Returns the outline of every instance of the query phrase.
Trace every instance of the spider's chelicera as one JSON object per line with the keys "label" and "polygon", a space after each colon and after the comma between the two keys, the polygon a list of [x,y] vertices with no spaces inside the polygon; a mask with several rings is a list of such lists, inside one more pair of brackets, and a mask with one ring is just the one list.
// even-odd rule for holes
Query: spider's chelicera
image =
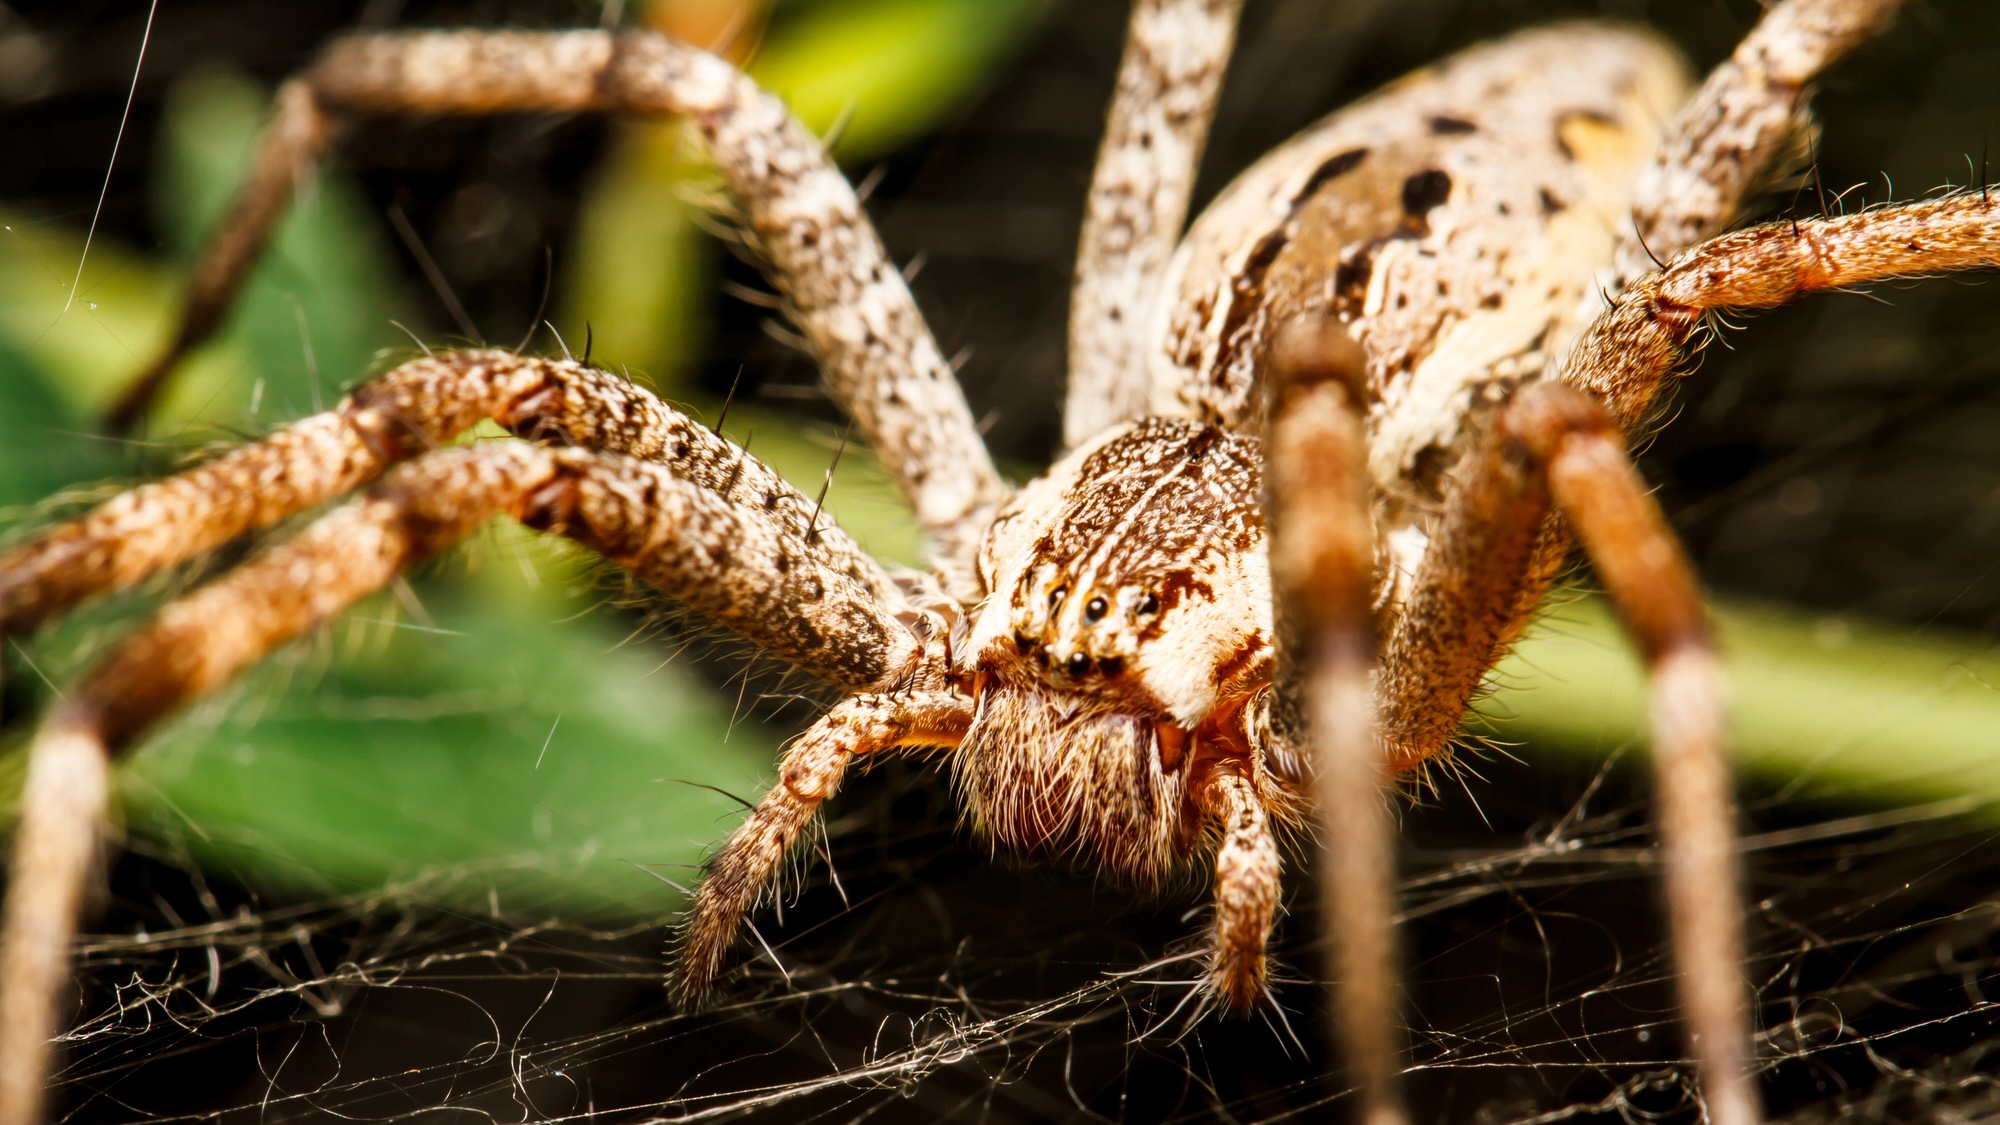
{"label": "spider's chelicera", "polygon": [[[849,185],[784,106],[723,60],[651,33],[436,32],[343,38],[283,88],[251,176],[195,271],[179,335],[119,404],[119,419],[139,418],[182,354],[213,330],[301,177],[349,119],[368,115],[590,110],[679,115],[706,143],[793,322],[935,544],[933,573],[892,577],[771,469],[638,387],[582,364],[486,350],[427,355],[360,385],[337,407],[43,532],[0,555],[0,629],[17,633],[325,500],[365,488],[356,499],[171,604],[65,696],[31,748],[0,949],[0,1125],[28,1125],[38,1116],[59,992],[107,801],[109,763],[161,719],[500,513],[577,541],[845,694],[784,756],[777,781],[711,860],[683,931],[674,987],[690,1003],[714,991],[745,916],[849,766],[897,750],[946,760],[974,827],[997,847],[1149,884],[1203,862],[1214,875],[1203,994],[1239,1010],[1261,1002],[1281,879],[1277,824],[1310,826],[1321,841],[1337,1025],[1367,1121],[1398,1121],[1388,784],[1449,748],[1468,704],[1574,545],[1585,553],[1648,663],[1667,891],[1683,1013],[1712,1121],[1753,1122],[1750,1016],[1717,668],[1696,583],[1625,449],[1712,311],[1776,306],[1817,290],[2000,262],[2000,211],[1983,188],[1855,214],[1724,232],[1798,138],[1812,78],[1887,22],[1896,0],[1784,0],[1693,93],[1678,56],[1650,34],[1597,24],[1548,28],[1473,49],[1332,116],[1250,167],[1182,236],[1191,188],[1241,0],[1138,0],[1088,204],[1072,308],[1066,457],[1018,491],[995,472],[956,382]],[[449,444],[488,417],[522,440]]]}

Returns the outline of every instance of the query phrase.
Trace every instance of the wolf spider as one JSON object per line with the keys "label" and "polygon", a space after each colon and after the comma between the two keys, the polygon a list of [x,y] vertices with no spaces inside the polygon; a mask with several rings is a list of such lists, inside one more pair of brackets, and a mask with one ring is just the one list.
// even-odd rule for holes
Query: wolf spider
{"label": "wolf spider", "polygon": [[[345,492],[359,497],[169,605],[69,692],[34,740],[11,870],[0,959],[0,1125],[35,1120],[75,921],[98,849],[112,762],[166,716],[499,514],[575,540],[847,695],[785,753],[777,782],[712,859],[684,927],[673,989],[689,1005],[714,992],[743,919],[849,765],[895,751],[943,758],[976,826],[994,845],[1152,885],[1204,858],[1215,883],[1202,982],[1206,1002],[1241,1010],[1262,1002],[1282,864],[1277,828],[1316,828],[1331,926],[1335,1015],[1365,1120],[1399,1121],[1388,791],[1396,777],[1449,750],[1467,704],[1578,544],[1648,664],[1666,891],[1683,1015],[1713,1121],[1754,1122],[1748,995],[1718,668],[1694,577],[1626,452],[1685,355],[1722,309],[1770,308],[1818,290],[2000,262],[2000,214],[1986,191],[1721,234],[1801,135],[1810,80],[1889,20],[1896,0],[1786,0],[1693,92],[1673,52],[1641,32],[1583,24],[1525,33],[1468,51],[1312,127],[1245,172],[1182,236],[1192,181],[1234,33],[1239,0],[1138,0],[1089,198],[1072,306],[1065,457],[1016,490],[995,471],[951,371],[848,184],[786,108],[721,59],[649,32],[435,32],[342,38],[283,88],[249,180],[196,268],[178,335],[123,403],[137,417],[182,354],[212,331],[297,185],[351,117],[547,110],[679,115],[704,139],[825,378],[908,499],[936,551],[930,574],[890,575],[775,472],[640,388],[580,363],[485,349],[425,356],[360,385],[339,405],[179,475],[135,489],[0,556],[0,628],[20,632]],[[482,418],[522,439],[449,445]]]}

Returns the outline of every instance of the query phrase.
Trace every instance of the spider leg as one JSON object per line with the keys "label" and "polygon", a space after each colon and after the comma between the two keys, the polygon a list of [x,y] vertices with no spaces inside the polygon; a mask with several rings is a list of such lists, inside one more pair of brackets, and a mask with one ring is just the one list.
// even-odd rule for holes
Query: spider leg
{"label": "spider leg", "polygon": [[[1723,687],[1698,588],[1678,544],[1628,457],[1613,418],[1594,399],[1559,383],[1539,382],[1523,388],[1506,407],[1455,485],[1440,526],[1385,651],[1379,688],[1387,753],[1398,762],[1415,762],[1446,747],[1469,700],[1520,618],[1519,607],[1547,586],[1550,537],[1565,542],[1564,527],[1574,530],[1645,660],[1651,683],[1652,738],[1668,905],[1683,1015],[1700,1072],[1711,1122],[1746,1125],[1759,1116],[1748,1072],[1750,1038],[1741,905],[1722,711]],[[1549,520],[1552,506],[1564,523]]]}
{"label": "spider leg", "polygon": [[[652,33],[463,31],[355,36],[332,43],[318,61],[286,87],[277,123],[266,133],[255,173],[217,229],[228,232],[205,252],[181,331],[159,366],[166,366],[216,323],[247,273],[300,174],[328,145],[334,121],[361,115],[479,114],[506,111],[613,111],[682,116],[701,133],[742,208],[795,321],[809,340],[836,397],[853,417],[914,508],[923,527],[953,554],[971,548],[984,513],[1006,495],[951,370],[852,189],[828,158],[820,142],[772,95],[720,58]],[[163,373],[128,397],[125,415],[139,417]]]}
{"label": "spider leg", "polygon": [[1648,666],[1654,767],[1667,901],[1683,1018],[1701,1075],[1710,1120],[1722,1125],[1746,1125],[1758,1119],[1757,1097],[1750,1079],[1750,1017],[1735,820],[1724,731],[1724,685],[1699,589],[1679,544],[1629,458],[1613,419],[1596,401],[1557,383],[1539,383],[1522,391],[1501,418],[1501,437],[1532,459],[1538,479],[1522,492],[1543,487],[1567,518]]}
{"label": "spider leg", "polygon": [[[1608,426],[1628,433],[1640,423],[1706,312],[1776,306],[1815,291],[1917,274],[2000,265],[2000,209],[1979,193],[1961,194],[1836,218],[1771,224],[1711,239],[1634,284],[1585,331],[1565,362],[1563,383],[1539,383],[1520,391],[1450,494],[1441,523],[1383,651],[1378,694],[1386,753],[1401,768],[1447,747],[1469,702],[1554,572],[1574,529],[1647,656],[1652,677],[1655,758],[1661,792],[1661,832],[1668,854],[1668,894],[1685,1009],[1705,1078],[1713,1121],[1752,1121],[1757,1113],[1745,1071],[1749,1059],[1741,926],[1720,719],[1720,689],[1695,588],[1672,536]],[[1582,388],[1594,397],[1581,401],[1567,387]],[[1547,519],[1552,500],[1563,522]]]}
{"label": "spider leg", "polygon": [[747,916],[823,801],[833,796],[853,758],[895,749],[928,750],[954,747],[971,723],[975,706],[971,697],[950,689],[861,695],[843,701],[815,723],[781,759],[778,780],[710,861],[680,934],[678,964],[672,987],[683,1007],[698,1008],[710,996],[725,967],[728,951]]}
{"label": "spider leg", "polygon": [[163,609],[68,695],[32,745],[0,940],[0,1125],[27,1125],[36,1119],[77,908],[98,848],[111,757],[133,746],[149,727],[196,697],[222,686],[277,647],[335,616],[403,571],[501,513],[576,540],[776,654],[848,690],[901,690],[921,669],[924,652],[913,633],[864,586],[821,564],[814,545],[756,508],[742,508],[658,465],[579,449],[552,450],[515,442],[492,442],[434,452],[395,469],[365,495]]}
{"label": "spider leg", "polygon": [[1816,76],[1879,32],[1893,16],[1903,0],[1788,0],[1769,9],[1727,60],[1715,69],[1675,119],[1653,165],[1640,177],[1631,222],[1620,234],[1609,291],[1614,294],[1667,259],[1720,232],[1738,214],[1747,198],[1780,169],[1773,167],[1801,139],[1810,136],[1809,85]]}
{"label": "spider leg", "polygon": [[1905,277],[2000,267],[2000,202],[1990,192],[1970,191],[1831,218],[1770,223],[1715,238],[1689,250],[1630,287],[1583,332],[1563,362],[1562,381],[1601,396],[1628,433],[1642,421],[1662,385],[1679,364],[1688,339],[1704,322],[1704,314],[1730,309],[1773,309],[1810,293]]}
{"label": "spider leg", "polygon": [[1064,412],[1064,445],[1073,448],[1111,426],[1140,417],[1148,407],[1148,365],[1143,354],[1149,310],[1185,222],[1200,158],[1232,47],[1242,0],[1139,0],[1134,4],[1115,90],[1086,203],[1068,329],[1069,382]]}
{"label": "spider leg", "polygon": [[763,511],[798,537],[811,537],[822,561],[892,605],[902,598],[890,577],[841,530],[811,518],[815,503],[763,464],[632,383],[576,363],[489,350],[446,353],[409,362],[357,388],[331,411],[312,416],[191,470],[125,493],[0,555],[0,632],[25,632],[94,596],[125,589],[153,574],[359,486],[399,461],[450,440],[482,418],[491,418],[523,437],[628,455],[666,464],[679,476],[737,505]]}
{"label": "spider leg", "polygon": [[1322,845],[1321,900],[1333,920],[1332,1011],[1360,1099],[1354,1119],[1367,1125],[1396,1125],[1408,1119],[1399,1094],[1394,832],[1387,801],[1391,764],[1376,733],[1371,681],[1375,644],[1370,602],[1375,561],[1366,457],[1366,355],[1334,319],[1299,319],[1278,336],[1271,355],[1265,465],[1271,568],[1279,634],[1278,727],[1302,725],[1314,752],[1311,774]]}
{"label": "spider leg", "polygon": [[217,330],[251,266],[261,255],[295,191],[310,178],[319,159],[340,131],[341,120],[327,111],[306,82],[295,78],[281,85],[274,98],[272,119],[263,133],[256,156],[228,217],[214,228],[189,277],[181,317],[169,342],[123,389],[105,416],[106,426],[115,432],[129,431],[141,421],[181,360]]}

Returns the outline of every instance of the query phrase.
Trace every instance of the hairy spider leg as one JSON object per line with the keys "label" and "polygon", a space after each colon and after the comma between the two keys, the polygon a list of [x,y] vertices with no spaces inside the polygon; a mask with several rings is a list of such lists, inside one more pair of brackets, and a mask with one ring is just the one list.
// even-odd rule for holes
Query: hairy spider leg
{"label": "hairy spider leg", "polygon": [[[1729,62],[1717,70],[1680,112],[1651,165],[1642,172],[1631,225],[1622,231],[1612,259],[1627,266],[1606,281],[1611,293],[1648,267],[1652,253],[1676,254],[1725,225],[1807,127],[1804,108],[1810,78],[1880,29],[1898,6],[1891,0],[1790,0],[1770,10]],[[1419,761],[1448,744],[1484,675],[1530,615],[1569,546],[1561,526],[1495,512],[1471,521],[1488,534],[1469,535],[1467,512],[1460,511],[1455,528],[1433,538],[1430,559],[1464,586],[1498,582],[1496,591],[1418,584],[1412,611],[1403,617],[1383,661],[1384,753],[1397,765]],[[1392,1007],[1385,1003],[1372,1031],[1351,1020],[1348,1000],[1336,1008],[1344,1026],[1356,1029],[1348,1049],[1391,1059]],[[1362,1118],[1394,1102],[1370,1094],[1372,1063],[1353,1061],[1363,1092]],[[1336,911],[1336,940],[1363,941],[1366,925]],[[1371,850],[1381,856],[1374,882],[1389,887],[1391,853],[1386,840]],[[1361,713],[1349,705],[1343,730]],[[1273,496],[1271,513],[1276,520],[1283,500]],[[1447,507],[1469,498],[1448,493]],[[1327,813],[1326,832],[1340,827]],[[1281,594],[1280,629],[1286,628]],[[1593,308],[1576,319],[1587,324]],[[1329,887],[1328,902],[1342,892]]]}
{"label": "hairy spider leg", "polygon": [[[1745,1071],[1750,1057],[1741,922],[1725,757],[1721,755],[1715,669],[1693,640],[1700,626],[1671,586],[1690,581],[1675,567],[1662,567],[1665,549],[1614,551],[1618,543],[1672,542],[1653,508],[1618,497],[1642,486],[1622,452],[1607,438],[1572,437],[1564,454],[1544,440],[1535,453],[1546,462],[1549,485],[1609,587],[1653,591],[1646,601],[1620,599],[1620,608],[1647,653],[1653,676],[1654,737],[1669,910],[1685,1017],[1707,1083],[1712,1117],[1718,1121],[1753,1121],[1756,1109]],[[1681,365],[1684,346],[1709,312],[1776,307],[1813,292],[1921,274],[2000,267],[2000,209],[1982,192],[1963,193],[1831,219],[1773,223],[1712,239],[1637,282],[1584,333],[1565,364],[1563,381],[1607,402],[1608,416],[1626,433],[1639,426],[1664,380]],[[1606,486],[1620,474],[1630,479],[1615,490]]]}
{"label": "hairy spider leg", "polygon": [[[737,504],[759,508],[801,537],[807,533],[812,502],[775,472],[633,383],[577,363],[486,350],[443,353],[405,363],[357,388],[330,411],[314,415],[176,476],[139,486],[0,555],[0,633],[23,633],[93,597],[108,594],[369,482],[394,463],[450,441],[482,418],[490,418],[521,437],[633,456],[671,466],[676,475]],[[840,529],[827,527],[813,534],[822,561],[893,605],[902,595],[888,575]]]}
{"label": "hairy spider leg", "polygon": [[1365,425],[1367,362],[1361,347],[1331,317],[1296,319],[1274,339],[1267,377],[1265,503],[1278,634],[1280,711],[1296,740],[1313,747],[1312,792],[1320,813],[1321,901],[1331,917],[1330,1008],[1360,1100],[1352,1119],[1369,1125],[1400,1125],[1408,1120],[1399,1089],[1398,959],[1395,940],[1394,827],[1389,816],[1393,763],[1376,733],[1372,675],[1376,655],[1372,606],[1375,564]]}
{"label": "hairy spider leg", "polygon": [[1644,423],[1661,388],[1680,367],[1683,351],[1711,314],[1733,309],[1772,309],[1811,293],[1901,278],[2000,266],[2000,206],[1988,191],[1967,190],[1931,199],[1871,209],[1851,215],[1769,223],[1715,238],[1680,255],[1661,269],[1635,283],[1587,328],[1563,363],[1562,381],[1601,396],[1627,433]]}
{"label": "hairy spider leg", "polygon": [[[1573,528],[1646,661],[1652,684],[1653,733],[1673,935],[1681,969],[1683,1018],[1692,1034],[1712,1121],[1745,1125],[1758,1117],[1747,1071],[1749,1035],[1731,802],[1723,741],[1721,681],[1699,591],[1676,541],[1624,452],[1624,441],[1609,414],[1587,395],[1554,382],[1525,386],[1506,406],[1449,496],[1442,525],[1384,650],[1379,691],[1385,751],[1395,761],[1417,761],[1446,747],[1469,700],[1517,621],[1525,589],[1545,589],[1549,575],[1533,566],[1547,537]],[[1561,526],[1548,521],[1552,506],[1565,518]]]}
{"label": "hairy spider leg", "polygon": [[970,549],[985,514],[1006,495],[952,371],[852,189],[815,138],[777,99],[722,59],[653,33],[456,31],[365,35],[338,40],[286,87],[250,177],[203,256],[175,341],[126,396],[122,416],[138,418],[178,357],[218,323],[283,210],[283,203],[336,134],[328,121],[368,115],[607,111],[682,116],[700,133],[743,211],[748,239],[768,262],[789,314],[806,336],[835,396],[856,422],[929,533],[953,558]]}
{"label": "hairy spider leg", "polygon": [[1147,332],[1166,266],[1181,238],[1201,157],[1234,41],[1242,0],[1137,0],[1132,9],[1117,80],[1086,199],[1068,321],[1067,390],[1063,412],[1065,448],[1075,448],[1112,426],[1137,419],[1148,411]]}
{"label": "hairy spider leg", "polygon": [[508,440],[439,451],[403,464],[358,499],[168,606],[95,669],[46,722],[32,747],[0,937],[0,1125],[30,1125],[37,1121],[78,908],[99,847],[111,756],[129,749],[158,720],[225,684],[280,645],[329,620],[412,565],[452,544],[498,513],[574,539],[769,651],[848,690],[883,690],[907,682],[923,655],[911,631],[867,587],[822,564],[812,543],[757,508],[736,505],[659,465],[581,449],[551,450]]}
{"label": "hairy spider leg", "polygon": [[1733,223],[1747,200],[1776,175],[1789,175],[1792,169],[1779,166],[1789,157],[1806,159],[1813,131],[1808,104],[1811,83],[1821,72],[1879,33],[1901,6],[1903,0],[1788,0],[1769,9],[1726,61],[1713,70],[1675,118],[1661,147],[1638,183],[1631,221],[1621,230],[1606,291],[1616,294],[1632,281]]}

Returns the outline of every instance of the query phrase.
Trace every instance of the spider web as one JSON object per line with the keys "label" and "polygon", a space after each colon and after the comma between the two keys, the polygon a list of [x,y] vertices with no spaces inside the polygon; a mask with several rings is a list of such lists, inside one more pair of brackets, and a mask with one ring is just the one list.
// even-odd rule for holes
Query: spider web
{"label": "spider web", "polygon": [[[493,874],[474,865],[435,871],[370,894],[280,904],[207,879],[175,849],[138,842],[115,867],[110,912],[80,946],[81,993],[59,1078],[66,1120],[432,1119],[549,1120],[1274,1120],[1322,1117],[1346,1095],[1319,1013],[1317,919],[1303,878],[1293,878],[1273,1007],[1247,1020],[1194,1015],[1187,939],[1200,925],[1195,887],[1142,898],[1060,872],[994,865],[958,838],[944,789],[915,768],[880,770],[835,805],[827,834],[837,880],[818,862],[792,880],[781,909],[762,912],[722,1006],[699,1015],[674,1012],[662,991],[664,919],[604,929],[519,907],[488,914],[425,907]],[[1560,820],[1522,820],[1542,795],[1516,786],[1480,786],[1489,831],[1461,796],[1407,814],[1404,893],[1412,1099],[1417,1119],[1528,1122],[1694,1118],[1653,892],[1656,863],[1634,772],[1617,762],[1593,776],[1508,768],[1528,790],[1583,786]],[[1988,1054],[2000,919],[1990,825],[1969,801],[1868,811],[1772,801],[1751,808],[1757,828],[1747,839],[1767,1097],[1774,1113],[1801,1121],[1972,1119],[2000,1109],[2000,1087]]]}

